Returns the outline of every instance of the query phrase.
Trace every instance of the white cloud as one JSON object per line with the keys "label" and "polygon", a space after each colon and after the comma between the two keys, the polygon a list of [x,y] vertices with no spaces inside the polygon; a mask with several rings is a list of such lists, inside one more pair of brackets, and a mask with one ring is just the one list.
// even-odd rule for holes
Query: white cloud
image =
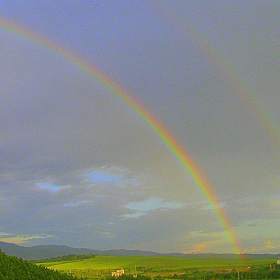
{"label": "white cloud", "polygon": [[133,211],[133,213],[128,213],[123,215],[124,218],[138,218],[142,216],[143,216],[149,212],[157,210],[163,210],[178,209],[182,208],[187,204],[185,203],[180,203],[172,201],[167,201],[161,198],[149,198],[143,201],[131,202],[129,204],[125,205],[125,207]]}
{"label": "white cloud", "polygon": [[146,212],[158,209],[174,209],[181,208],[185,206],[185,203],[180,203],[172,201],[165,201],[164,199],[160,198],[150,198],[144,201],[132,202],[125,206],[128,208],[132,210],[137,210],[139,211]]}
{"label": "white cloud", "polygon": [[29,242],[33,240],[44,239],[48,239],[53,237],[53,235],[49,234],[18,234],[10,233],[0,232],[0,241],[9,243],[20,244],[28,244]]}

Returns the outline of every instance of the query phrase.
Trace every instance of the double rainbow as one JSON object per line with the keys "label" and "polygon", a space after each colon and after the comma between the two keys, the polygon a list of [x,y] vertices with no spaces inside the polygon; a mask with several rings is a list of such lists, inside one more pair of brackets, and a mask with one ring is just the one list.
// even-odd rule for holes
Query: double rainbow
{"label": "double rainbow", "polygon": [[183,147],[158,119],[149,111],[134,97],[129,93],[118,83],[109,78],[106,74],[92,64],[65,48],[20,25],[3,18],[0,18],[0,27],[35,42],[43,47],[56,53],[68,60],[101,83],[109,89],[125,103],[134,110],[136,114],[145,121],[164,143],[179,161],[184,168],[191,176],[205,197],[206,197],[214,211],[218,220],[228,239],[232,245],[234,253],[238,254],[242,254],[241,247],[229,221],[224,209],[219,206],[219,202],[210,184],[194,161]]}

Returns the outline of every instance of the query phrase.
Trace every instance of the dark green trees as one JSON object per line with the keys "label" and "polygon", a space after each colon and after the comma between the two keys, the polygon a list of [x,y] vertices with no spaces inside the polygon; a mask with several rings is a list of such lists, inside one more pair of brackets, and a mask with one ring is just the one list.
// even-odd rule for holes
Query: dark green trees
{"label": "dark green trees", "polygon": [[3,280],[68,280],[79,279],[77,278],[66,274],[62,274],[56,271],[50,270],[44,267],[36,265],[24,260],[14,257],[8,256],[0,250],[0,279]]}

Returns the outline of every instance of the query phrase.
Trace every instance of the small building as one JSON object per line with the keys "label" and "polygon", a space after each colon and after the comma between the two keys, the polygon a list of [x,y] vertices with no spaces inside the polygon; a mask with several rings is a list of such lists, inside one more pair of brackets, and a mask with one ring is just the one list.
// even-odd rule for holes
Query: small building
{"label": "small building", "polygon": [[111,275],[113,276],[111,277],[118,277],[125,274],[125,273],[124,269],[118,269],[120,270],[113,271]]}

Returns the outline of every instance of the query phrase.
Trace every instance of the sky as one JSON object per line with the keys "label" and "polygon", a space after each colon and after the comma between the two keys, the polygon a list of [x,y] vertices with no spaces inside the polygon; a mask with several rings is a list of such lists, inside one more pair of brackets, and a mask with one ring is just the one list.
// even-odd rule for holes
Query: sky
{"label": "sky", "polygon": [[[0,120],[0,241],[29,246],[44,244],[59,244],[96,249],[134,249],[160,252],[205,253],[234,253],[239,243],[239,252],[262,253],[280,253],[279,229],[280,219],[280,79],[280,40],[279,1],[144,1],[108,1],[0,0],[0,49]],[[102,72],[108,80],[118,85],[160,123],[191,159],[186,166],[149,121],[104,81],[75,63],[74,56]],[[208,193],[205,185],[200,185],[191,171],[190,162],[196,165],[209,185]],[[7,27],[7,22],[50,42],[48,47],[22,32]],[[54,49],[58,45],[74,55],[69,57]],[[214,197],[209,197],[209,188]]]}

